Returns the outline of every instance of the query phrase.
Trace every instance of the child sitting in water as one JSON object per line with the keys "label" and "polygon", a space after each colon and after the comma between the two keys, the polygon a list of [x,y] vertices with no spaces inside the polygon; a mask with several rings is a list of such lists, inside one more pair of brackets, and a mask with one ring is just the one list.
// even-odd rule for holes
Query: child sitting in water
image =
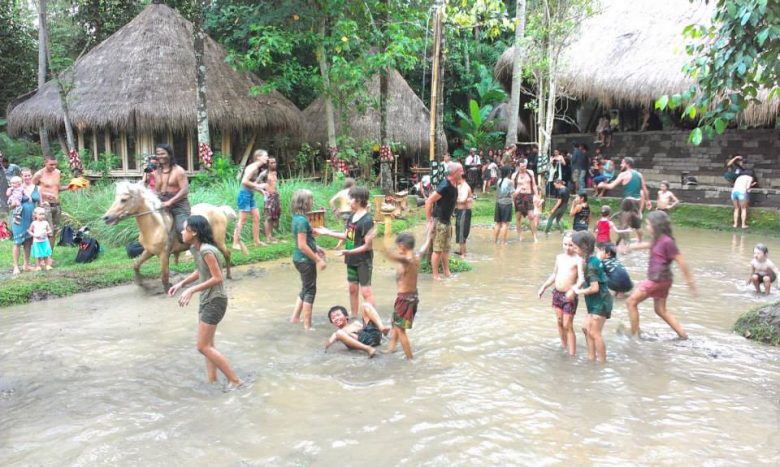
{"label": "child sitting in water", "polygon": [[342,342],[347,348],[364,351],[371,359],[377,351],[373,348],[380,345],[382,334],[387,334],[391,328],[384,325],[377,311],[371,304],[366,302],[363,306],[362,319],[349,320],[349,315],[345,307],[339,305],[331,307],[328,313],[328,319],[337,329],[326,342],[325,346],[326,350],[337,341]]}
{"label": "child sitting in water", "polygon": [[419,301],[417,289],[417,279],[420,259],[414,252],[415,238],[409,233],[400,233],[395,240],[395,250],[390,249],[386,243],[385,253],[387,258],[398,263],[396,272],[397,292],[392,319],[393,334],[386,353],[394,353],[397,342],[400,341],[403,350],[407,359],[411,360],[413,356],[411,346],[405,330],[411,329],[415,318]]}
{"label": "child sitting in water", "polygon": [[777,267],[768,257],[768,249],[764,244],[758,243],[754,249],[754,257],[751,262],[751,272],[748,280],[748,284],[752,283],[757,293],[761,293],[760,286],[764,284],[764,291],[766,295],[770,294],[771,285],[777,278],[780,274]]}
{"label": "child sitting in water", "polygon": [[606,350],[604,341],[601,333],[606,320],[610,318],[613,305],[612,297],[607,286],[607,277],[601,259],[594,254],[595,238],[591,232],[581,230],[573,235],[572,241],[576,246],[579,254],[585,262],[584,282],[581,287],[575,285],[572,289],[576,295],[584,295],[588,314],[583,329],[585,336],[589,361],[597,358],[601,362],[606,362]]}
{"label": "child sitting in water", "polygon": [[576,352],[576,339],[573,327],[573,321],[577,306],[577,298],[572,287],[583,282],[583,261],[576,253],[572,241],[572,232],[567,232],[563,238],[562,245],[564,253],[557,255],[552,274],[538,290],[538,297],[541,298],[547,288],[551,285],[555,285],[552,294],[552,307],[556,314],[558,330],[561,341],[561,347],[567,349],[570,355],[574,356]]}
{"label": "child sitting in water", "polygon": [[670,210],[680,202],[673,193],[669,189],[669,181],[662,181],[659,186],[659,190],[657,196],[657,200],[656,209],[666,212]]}
{"label": "child sitting in water", "polygon": [[602,261],[607,277],[607,285],[609,289],[615,292],[616,298],[620,298],[626,293],[633,289],[633,283],[628,273],[625,268],[617,257],[617,251],[614,245],[609,242],[601,246],[597,246],[599,256]]}
{"label": "child sitting in water", "polygon": [[33,237],[33,242],[31,252],[31,256],[37,259],[37,266],[34,270],[39,271],[43,269],[48,270],[52,270],[51,261],[52,250],[49,239],[53,234],[50,224],[46,221],[46,212],[44,208],[40,207],[34,209],[33,214],[33,220],[27,232]]}
{"label": "child sitting in water", "polygon": [[671,263],[676,261],[684,276],[693,296],[696,297],[696,290],[692,275],[682,257],[673,237],[670,219],[667,214],[661,211],[653,211],[648,214],[646,221],[647,228],[652,238],[651,242],[638,243],[629,245],[629,249],[650,249],[647,279],[641,282],[638,287],[627,300],[627,304],[631,325],[631,334],[639,336],[639,319],[638,304],[649,298],[653,298],[655,311],[678,335],[682,339],[687,339],[687,334],[675,317],[667,309],[666,305],[667,299],[672,283]]}

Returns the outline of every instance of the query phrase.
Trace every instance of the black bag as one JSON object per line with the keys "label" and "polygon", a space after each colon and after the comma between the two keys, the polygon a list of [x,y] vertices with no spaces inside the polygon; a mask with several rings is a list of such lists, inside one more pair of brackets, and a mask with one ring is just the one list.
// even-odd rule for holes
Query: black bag
{"label": "black bag", "polygon": [[135,258],[143,253],[144,247],[137,240],[126,245],[126,251],[129,258]]}
{"label": "black bag", "polygon": [[62,229],[60,239],[58,245],[61,246],[75,246],[76,244],[74,240],[74,232],[71,226],[65,225]]}
{"label": "black bag", "polygon": [[88,263],[97,258],[100,248],[99,242],[93,238],[89,237],[83,236],[79,245],[79,249],[77,253],[75,263]]}

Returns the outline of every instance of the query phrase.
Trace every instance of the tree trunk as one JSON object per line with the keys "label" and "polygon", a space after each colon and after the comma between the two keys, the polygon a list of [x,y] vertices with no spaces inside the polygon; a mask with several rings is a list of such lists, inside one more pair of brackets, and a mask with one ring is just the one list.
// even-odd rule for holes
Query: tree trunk
{"label": "tree trunk", "polygon": [[203,29],[203,19],[205,10],[208,6],[208,0],[195,0],[197,9],[194,23],[194,50],[196,62],[197,96],[197,130],[198,146],[199,150],[204,144],[210,147],[210,140],[207,99],[207,87],[206,78],[207,72],[204,57],[204,51],[205,33]]}
{"label": "tree trunk", "polygon": [[[39,43],[38,48],[38,91],[45,85],[47,74],[47,47],[48,43],[45,27],[38,27],[38,34]],[[39,134],[41,147],[43,155],[51,155],[50,149],[48,131],[45,124],[39,128]],[[38,25],[46,25],[47,0],[39,0],[38,21]]]}
{"label": "tree trunk", "polygon": [[335,148],[337,144],[336,140],[335,121],[335,114],[332,101],[330,95],[331,90],[329,76],[329,67],[325,53],[325,49],[323,44],[326,33],[326,21],[320,21],[319,32],[321,39],[317,47],[317,57],[323,84],[323,95],[325,103],[325,113],[326,119],[328,147]]}
{"label": "tree trunk", "polygon": [[[66,135],[67,152],[76,151],[76,146],[74,134],[69,115],[69,108],[67,98],[68,91],[65,87],[62,80],[64,72],[56,74],[54,78],[57,85],[59,96],[63,114],[63,119]],[[49,47],[45,47],[45,53],[50,71],[54,70],[52,63],[51,52]],[[47,27],[47,23],[41,23],[38,27],[44,30],[43,34],[48,38]],[[77,61],[82,56],[80,55]]]}
{"label": "tree trunk", "polygon": [[508,146],[516,143],[518,139],[517,132],[521,87],[522,82],[523,48],[524,47],[523,40],[525,28],[525,22],[526,0],[517,0],[516,5],[516,23],[514,46],[512,76],[508,126],[506,136],[505,144]]}
{"label": "tree trunk", "polygon": [[[446,141],[446,137],[444,131],[443,119],[444,115],[444,91],[443,80],[445,57],[446,43],[446,39],[442,29],[444,11],[444,5],[440,9],[439,32],[440,36],[439,61],[438,73],[436,77],[438,90],[436,112],[436,140],[437,144],[441,141]],[[443,147],[438,149],[438,158],[441,159],[445,152]]]}

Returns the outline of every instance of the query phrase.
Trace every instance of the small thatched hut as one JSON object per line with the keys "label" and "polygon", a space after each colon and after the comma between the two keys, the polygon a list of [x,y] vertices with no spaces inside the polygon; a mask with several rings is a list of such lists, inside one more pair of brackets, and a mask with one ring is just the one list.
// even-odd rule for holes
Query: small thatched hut
{"label": "small thatched hut", "polygon": [[[595,99],[606,106],[621,104],[650,105],[661,95],[681,92],[688,88],[692,82],[682,71],[684,65],[691,61],[686,52],[682,31],[688,24],[709,24],[712,13],[712,3],[671,0],[601,0],[600,11],[583,22],[571,44],[564,50],[559,73],[559,83],[567,94]],[[748,126],[760,126],[772,123],[780,111],[780,98],[757,106],[750,106],[740,118]],[[494,69],[495,76],[507,90],[511,88],[513,47],[509,47],[501,56]]]}
{"label": "small thatched hut", "polygon": [[[190,171],[197,169],[196,114],[196,70],[192,31],[193,25],[174,10],[162,4],[150,4],[137,17],[79,59],[70,70],[66,79],[73,82],[68,98],[71,120],[77,134],[79,148],[89,150],[96,159],[100,153],[111,151],[122,159],[122,169],[115,171],[116,175],[131,175],[139,171],[139,155],[151,153],[155,143],[166,142],[173,145],[179,163]],[[204,45],[207,74],[208,114],[214,148],[230,154],[243,138],[256,133],[262,141],[263,136],[282,133],[300,139],[303,128],[301,112],[278,92],[251,97],[249,89],[262,82],[253,75],[236,71],[225,62],[226,51],[208,36]],[[10,133],[35,132],[44,123],[51,128],[63,128],[62,111],[55,81],[49,81],[38,91],[22,97],[9,106],[8,119]]]}
{"label": "small thatched hut", "polygon": [[[403,144],[404,148],[403,156],[417,160],[427,160],[429,148],[430,113],[422,101],[414,92],[398,71],[393,69],[388,72],[387,135],[390,141]],[[359,141],[380,141],[380,114],[378,109],[369,105],[364,113],[360,113],[354,105],[346,109],[338,107],[338,103],[334,103],[336,118],[336,133],[348,135]],[[325,100],[321,95],[303,111],[306,128],[306,140],[311,143],[321,143],[323,148],[327,148],[327,131],[325,113]],[[375,75],[366,84],[369,100],[378,102],[380,95],[380,75]],[[343,128],[340,116],[346,110],[348,128]],[[445,152],[447,147],[446,139],[442,138],[437,143]]]}

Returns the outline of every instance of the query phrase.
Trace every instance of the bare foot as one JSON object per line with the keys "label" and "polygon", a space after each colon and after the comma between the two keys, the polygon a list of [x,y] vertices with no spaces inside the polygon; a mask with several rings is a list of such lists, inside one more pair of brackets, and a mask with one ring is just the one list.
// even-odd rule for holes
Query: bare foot
{"label": "bare foot", "polygon": [[392,348],[388,347],[387,349],[382,352],[386,354],[391,354],[395,352],[395,348]]}
{"label": "bare foot", "polygon": [[300,317],[293,316],[290,318],[290,322],[293,323],[300,323],[301,321]]}
{"label": "bare foot", "polygon": [[11,274],[15,275],[19,275],[20,273],[20,269],[18,267],[14,267],[13,269],[13,273]]}
{"label": "bare foot", "polygon": [[434,281],[440,281],[442,280],[440,276],[436,275],[434,275],[433,278]]}
{"label": "bare foot", "polygon": [[[386,335],[391,331],[392,327],[388,326],[386,326],[381,329],[381,333],[384,335]],[[767,293],[768,295],[768,292]]]}
{"label": "bare foot", "polygon": [[256,246],[267,246],[267,243],[263,242],[258,240],[259,241],[255,241],[254,244]]}
{"label": "bare foot", "polygon": [[239,250],[243,249],[241,247],[241,245],[237,244],[232,244],[232,249],[241,251]]}
{"label": "bare foot", "polygon": [[376,353],[376,349],[372,347],[371,346],[367,352],[368,354],[368,358],[370,359],[374,357]]}
{"label": "bare foot", "polygon": [[452,273],[448,272],[446,274],[445,272],[445,276],[446,278],[450,278],[452,277]]}
{"label": "bare foot", "polygon": [[53,269],[54,268],[50,265],[46,265],[48,266],[45,266],[45,269],[48,271]]}

